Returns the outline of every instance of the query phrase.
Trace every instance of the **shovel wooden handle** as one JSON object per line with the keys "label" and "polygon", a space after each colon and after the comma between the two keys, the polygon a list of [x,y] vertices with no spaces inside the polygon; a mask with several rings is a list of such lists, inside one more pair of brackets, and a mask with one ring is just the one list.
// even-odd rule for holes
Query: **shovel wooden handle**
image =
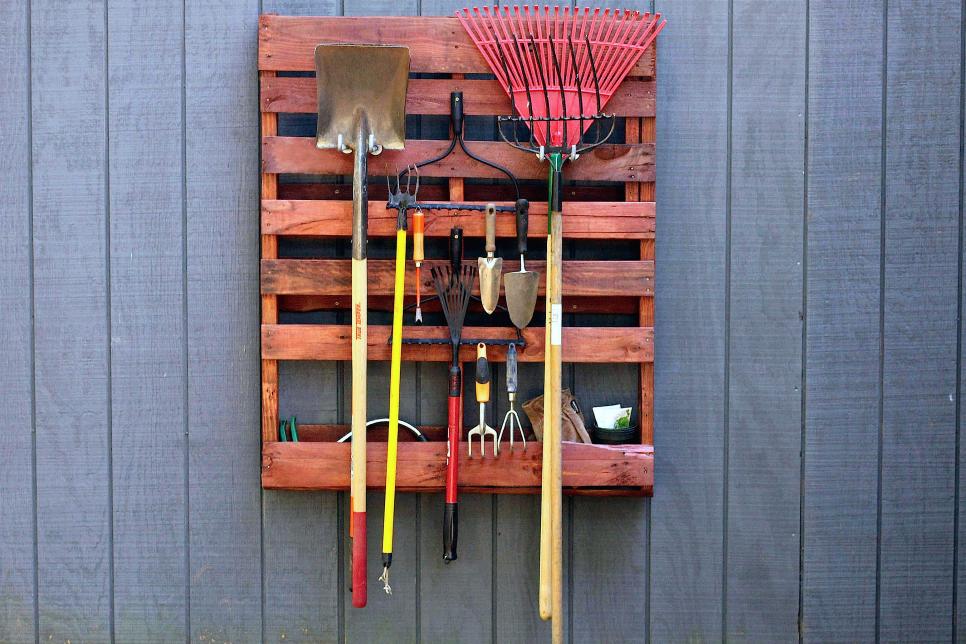
{"label": "shovel wooden handle", "polygon": [[368,200],[367,185],[368,123],[363,117],[357,133],[354,149],[351,284],[352,321],[351,358],[351,429],[352,433],[351,456],[352,566],[352,602],[355,607],[365,607],[367,602],[366,478],[367,350],[367,214]]}

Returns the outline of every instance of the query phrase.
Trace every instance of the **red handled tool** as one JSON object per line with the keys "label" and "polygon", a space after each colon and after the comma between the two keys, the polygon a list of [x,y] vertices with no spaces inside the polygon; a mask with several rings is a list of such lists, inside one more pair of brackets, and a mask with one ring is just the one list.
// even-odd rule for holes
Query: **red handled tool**
{"label": "red handled tool", "polygon": [[457,559],[458,517],[457,485],[459,444],[462,433],[462,408],[461,404],[462,376],[459,358],[460,339],[466,312],[478,270],[472,265],[462,265],[463,232],[461,228],[452,228],[450,235],[450,251],[451,265],[447,267],[434,267],[431,271],[434,283],[448,326],[452,351],[452,362],[449,369],[448,388],[448,432],[444,526],[444,560],[448,562]]}

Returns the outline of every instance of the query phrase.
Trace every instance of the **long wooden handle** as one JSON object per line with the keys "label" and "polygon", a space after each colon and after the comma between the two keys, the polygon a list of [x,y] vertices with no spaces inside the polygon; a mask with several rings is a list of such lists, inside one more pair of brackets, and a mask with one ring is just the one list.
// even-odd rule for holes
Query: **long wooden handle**
{"label": "long wooden handle", "polygon": [[[544,375],[544,389],[543,444],[541,487],[541,498],[539,600],[539,613],[542,620],[549,620],[551,616],[551,562],[550,541],[551,519],[551,497],[552,461],[549,446],[552,437],[553,413],[549,401],[548,393],[550,386],[550,369],[549,354],[545,352]],[[552,284],[553,263],[549,261],[546,266],[546,284]],[[550,348],[550,327],[548,314],[548,322],[545,329],[545,350]],[[547,245],[547,257],[551,257],[552,239],[548,234]],[[546,294],[546,310],[550,312],[550,289]]]}
{"label": "long wooden handle", "polygon": [[351,454],[352,539],[352,587],[353,603],[354,607],[364,607],[367,602],[367,554],[366,515],[366,428],[367,342],[367,260],[352,258],[352,314],[353,318],[351,348],[352,381],[351,402],[351,429],[352,433]]}
{"label": "long wooden handle", "polygon": [[563,571],[562,566],[562,434],[561,426],[562,408],[561,394],[562,380],[562,277],[561,261],[562,257],[562,214],[558,211],[551,213],[551,231],[552,245],[550,257],[553,267],[551,279],[548,286],[551,323],[547,362],[550,366],[549,401],[545,395],[545,404],[553,409],[552,438],[545,448],[549,447],[551,454],[551,587],[552,643],[562,644],[564,615],[562,604]]}

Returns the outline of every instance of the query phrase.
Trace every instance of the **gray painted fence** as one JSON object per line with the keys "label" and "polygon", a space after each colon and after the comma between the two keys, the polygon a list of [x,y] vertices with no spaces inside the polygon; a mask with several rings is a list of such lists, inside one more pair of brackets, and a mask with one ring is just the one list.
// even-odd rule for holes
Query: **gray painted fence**
{"label": "gray painted fence", "polygon": [[[573,641],[964,641],[962,598],[966,590],[960,431],[963,424],[963,1],[693,1],[656,2],[669,21],[659,55],[656,419],[656,483],[653,501],[578,498],[566,501],[568,637]],[[0,245],[0,388],[5,413],[0,447],[0,641],[532,641],[549,633],[535,612],[536,497],[467,497],[461,561],[444,569],[439,556],[438,496],[400,498],[393,598],[372,591],[370,608],[357,612],[347,604],[343,495],[261,492],[259,485],[257,210],[259,180],[255,56],[258,12],[317,14],[447,13],[460,4],[442,1],[176,0],[12,0],[0,4],[0,196],[4,222]],[[289,387],[285,406],[326,422],[345,421],[345,369],[337,364],[291,365],[282,382],[313,382],[313,389]],[[569,383],[581,397],[605,396],[609,376],[590,366],[568,369]],[[424,391],[442,389],[443,371],[413,365],[405,399],[425,401]],[[441,422],[441,406],[424,402],[403,411],[423,423]],[[372,521],[379,526],[382,502],[375,495]]]}

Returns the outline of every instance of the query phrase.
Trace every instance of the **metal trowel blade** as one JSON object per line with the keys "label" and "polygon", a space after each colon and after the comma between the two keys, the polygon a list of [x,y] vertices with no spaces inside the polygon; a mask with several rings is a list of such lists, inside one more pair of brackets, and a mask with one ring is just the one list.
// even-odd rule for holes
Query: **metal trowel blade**
{"label": "metal trowel blade", "polygon": [[507,273],[504,277],[507,306],[510,319],[516,327],[522,329],[526,327],[532,319],[538,292],[538,285],[539,277],[537,272],[531,271],[518,272]]}
{"label": "metal trowel blade", "polygon": [[480,285],[481,301],[484,309],[488,314],[492,314],[496,310],[499,299],[500,291],[500,282],[502,274],[502,258],[479,257],[478,262]]}

